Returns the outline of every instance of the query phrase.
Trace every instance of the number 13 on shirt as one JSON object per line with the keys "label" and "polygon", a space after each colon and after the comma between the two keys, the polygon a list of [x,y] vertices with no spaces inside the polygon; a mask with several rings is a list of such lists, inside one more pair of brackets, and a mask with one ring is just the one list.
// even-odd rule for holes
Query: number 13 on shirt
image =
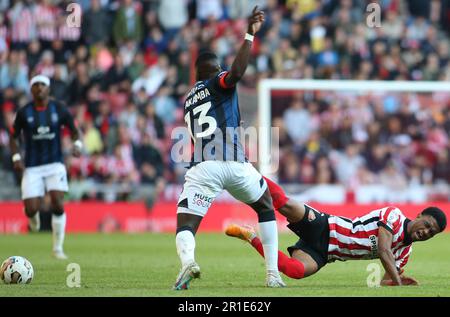
{"label": "number 13 on shirt", "polygon": [[[188,111],[185,116],[184,119],[186,122],[191,136],[195,144],[197,138],[201,138],[206,137],[214,133],[217,127],[217,122],[213,116],[207,116],[207,114],[212,105],[210,101],[205,103],[201,104],[196,107],[192,110]],[[199,131],[202,131],[194,134],[195,133],[191,124],[191,111],[195,121],[195,117],[199,112],[198,120],[198,124],[200,128]],[[203,124],[207,124],[207,128],[203,130]]]}

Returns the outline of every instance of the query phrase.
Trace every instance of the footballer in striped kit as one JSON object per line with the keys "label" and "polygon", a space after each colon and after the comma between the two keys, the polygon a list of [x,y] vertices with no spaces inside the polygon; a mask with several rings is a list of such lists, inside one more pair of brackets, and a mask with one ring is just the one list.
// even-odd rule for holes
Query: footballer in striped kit
{"label": "footballer in striped kit", "polygon": [[[379,257],[385,270],[385,274],[381,282],[382,286],[407,285],[417,285],[415,278],[404,276],[404,267],[407,263],[412,252],[412,243],[427,240],[446,229],[446,217],[444,212],[436,207],[429,207],[420,212],[415,219],[408,219],[398,207],[389,206],[371,211],[364,215],[353,219],[323,213],[305,204],[301,204],[288,198],[280,186],[266,178],[275,208],[288,219],[288,227],[300,238],[296,244],[288,248],[291,258],[279,250],[278,261],[279,270],[289,277],[296,279],[300,279],[314,274],[328,263],[336,261],[375,259]],[[226,228],[226,234],[247,241],[264,257],[264,253],[260,241],[253,228],[240,226],[233,224]]]}

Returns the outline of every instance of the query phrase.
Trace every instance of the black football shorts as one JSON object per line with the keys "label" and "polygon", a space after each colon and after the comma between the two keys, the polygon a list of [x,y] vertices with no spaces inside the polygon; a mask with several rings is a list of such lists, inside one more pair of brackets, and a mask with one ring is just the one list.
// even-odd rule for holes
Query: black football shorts
{"label": "black football shorts", "polygon": [[303,251],[311,256],[315,260],[320,270],[328,261],[329,230],[329,225],[328,221],[329,215],[318,211],[305,204],[305,208],[306,210],[304,218],[300,221],[296,223],[292,223],[288,225],[288,228],[294,232],[300,238],[295,245],[288,247],[288,253],[292,256],[293,251],[298,249]]}

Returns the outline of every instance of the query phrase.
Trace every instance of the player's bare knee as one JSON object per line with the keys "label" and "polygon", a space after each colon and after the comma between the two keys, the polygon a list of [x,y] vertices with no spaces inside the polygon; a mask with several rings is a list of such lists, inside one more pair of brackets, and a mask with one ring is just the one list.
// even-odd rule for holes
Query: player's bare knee
{"label": "player's bare knee", "polygon": [[306,263],[305,268],[304,277],[307,277],[312,275],[316,273],[319,269],[318,265],[314,262],[311,262],[307,264]]}
{"label": "player's bare knee", "polygon": [[60,216],[64,214],[64,210],[63,208],[60,208],[56,209],[52,209],[52,214],[58,216]]}
{"label": "player's bare knee", "polygon": [[58,215],[62,215],[64,212],[64,204],[62,202],[56,201],[58,202],[52,202],[51,206],[51,210],[53,214]]}
{"label": "player's bare knee", "polygon": [[35,198],[30,198],[32,199],[25,199],[24,202],[24,210],[27,217],[34,217],[37,212],[39,212],[39,210],[41,206],[41,202],[39,199]]}
{"label": "player's bare knee", "polygon": [[179,232],[187,230],[192,232],[194,236],[195,235],[201,222],[202,218],[201,216],[185,213],[178,213],[177,216],[177,228],[176,233],[178,234]]}
{"label": "player's bare knee", "polygon": [[296,200],[289,199],[287,203],[282,207],[278,209],[281,214],[286,217],[286,218],[290,223],[294,223],[302,220],[305,214],[305,210],[304,206],[295,201]]}
{"label": "player's bare knee", "polygon": [[34,207],[25,207],[25,213],[28,218],[34,217],[39,210],[40,209],[36,206],[32,206]]}
{"label": "player's bare knee", "polygon": [[266,195],[267,191],[257,202],[250,204],[249,204],[256,212],[258,216],[258,221],[261,222],[265,222],[272,221],[276,220],[274,211],[270,195],[269,195],[268,199]]}
{"label": "player's bare knee", "polygon": [[249,204],[257,213],[273,212],[272,197],[271,199],[270,193],[267,189],[264,193],[256,202]]}
{"label": "player's bare knee", "polygon": [[304,276],[302,277],[307,277],[312,275],[316,273],[319,269],[319,267],[317,263],[311,257],[311,256],[300,250],[294,250],[292,255],[292,259],[294,259],[302,263],[304,267]]}

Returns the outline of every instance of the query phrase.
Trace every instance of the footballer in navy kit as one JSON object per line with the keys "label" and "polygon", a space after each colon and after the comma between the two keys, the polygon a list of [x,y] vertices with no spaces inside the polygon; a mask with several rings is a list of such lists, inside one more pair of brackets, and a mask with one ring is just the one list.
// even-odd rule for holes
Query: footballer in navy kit
{"label": "footballer in navy kit", "polygon": [[[246,161],[245,154],[240,139],[239,131],[241,121],[236,88],[234,85],[229,86],[225,80],[229,72],[218,70],[219,72],[215,77],[206,80],[198,81],[188,94],[185,103],[185,120],[193,140],[194,150],[192,154],[191,162],[192,166],[202,161],[211,160],[234,161],[242,162]],[[205,60],[210,59],[217,62],[217,56],[209,51],[201,54],[199,64]]]}
{"label": "footballer in navy kit", "polygon": [[[64,193],[68,191],[68,185],[66,169],[63,163],[63,157],[61,141],[61,129],[64,125],[71,131],[71,137],[74,142],[73,155],[78,157],[81,153],[82,143],[79,138],[79,133],[72,116],[66,107],[57,101],[49,99],[49,91],[50,81],[48,77],[41,75],[37,75],[31,79],[30,84],[33,101],[18,110],[11,132],[10,146],[14,168],[21,178],[21,188],[26,214],[29,219],[29,226],[32,231],[39,231],[40,226],[39,213],[42,199],[47,191],[51,200],[53,240],[53,255],[59,259],[67,259],[63,249],[66,220],[63,203]],[[21,158],[19,142],[23,135],[25,158]]]}
{"label": "footballer in navy kit", "polygon": [[243,75],[247,67],[254,35],[260,28],[264,20],[264,13],[255,7],[250,18],[246,36],[229,71],[223,71],[215,54],[211,52],[202,52],[195,61],[197,82],[187,96],[185,104],[185,120],[191,136],[194,149],[190,167],[186,174],[183,189],[178,202],[176,245],[181,264],[181,269],[174,286],[175,290],[188,289],[191,280],[200,276],[200,267],[195,261],[195,235],[202,220],[216,197],[225,189],[237,199],[249,205],[257,212],[260,231],[266,257],[266,287],[284,287],[285,285],[280,276],[277,265],[278,256],[277,251],[278,244],[277,227],[271,198],[266,183],[259,172],[246,160],[243,148],[239,138],[240,117],[236,85]]}

